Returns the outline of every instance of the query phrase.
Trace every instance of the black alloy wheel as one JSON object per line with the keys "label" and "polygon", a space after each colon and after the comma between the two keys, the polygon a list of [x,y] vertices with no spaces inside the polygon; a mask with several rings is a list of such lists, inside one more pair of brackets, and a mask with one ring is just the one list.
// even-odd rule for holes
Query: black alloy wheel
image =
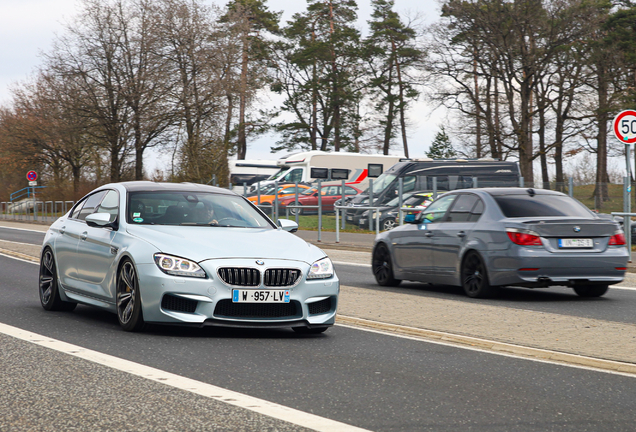
{"label": "black alloy wheel", "polygon": [[55,260],[51,248],[46,248],[41,257],[39,276],[39,295],[42,307],[46,310],[51,311],[73,311],[78,303],[62,301],[59,292]]}
{"label": "black alloy wheel", "polygon": [[396,279],[393,274],[391,257],[387,246],[381,243],[374,248],[372,259],[372,268],[374,276],[378,284],[382,286],[398,286],[401,282],[401,280]]}
{"label": "black alloy wheel", "polygon": [[576,294],[582,297],[587,297],[589,298],[602,296],[608,291],[609,287],[608,285],[575,285],[573,288]]}
{"label": "black alloy wheel", "polygon": [[116,299],[117,315],[120,326],[126,331],[138,331],[143,330],[144,324],[143,314],[141,308],[141,299],[138,280],[135,268],[131,260],[126,259],[120,267],[117,279],[116,294]]}
{"label": "black alloy wheel", "polygon": [[486,298],[494,295],[496,291],[494,287],[491,287],[488,280],[487,271],[482,259],[478,253],[474,252],[469,252],[463,261],[461,269],[461,276],[462,286],[467,296],[473,298]]}

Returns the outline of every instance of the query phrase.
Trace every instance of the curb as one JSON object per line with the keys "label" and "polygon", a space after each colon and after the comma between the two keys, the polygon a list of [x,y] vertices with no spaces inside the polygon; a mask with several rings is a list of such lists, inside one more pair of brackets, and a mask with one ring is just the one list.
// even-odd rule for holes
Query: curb
{"label": "curb", "polygon": [[336,323],[370,329],[433,340],[442,341],[461,346],[468,346],[485,350],[510,354],[522,357],[545,360],[621,373],[636,376],[636,364],[596,358],[561,352],[523,346],[473,337],[418,328],[385,323],[359,318],[337,315]]}
{"label": "curb", "polygon": [[13,256],[24,260],[33,262],[37,263],[39,262],[39,258],[37,257],[33,257],[33,256],[10,250],[0,248],[0,254],[8,255],[9,256]]}

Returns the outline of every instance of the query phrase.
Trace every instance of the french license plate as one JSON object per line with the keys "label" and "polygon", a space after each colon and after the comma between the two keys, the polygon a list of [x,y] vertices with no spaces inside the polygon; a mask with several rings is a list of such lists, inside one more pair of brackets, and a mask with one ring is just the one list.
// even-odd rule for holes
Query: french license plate
{"label": "french license plate", "polygon": [[361,218],[359,221],[359,225],[361,226],[365,224],[367,221],[367,219],[365,219]]}
{"label": "french license plate", "polygon": [[346,218],[347,221],[353,221],[353,217],[352,215],[348,215]]}
{"label": "french license plate", "polygon": [[559,239],[558,244],[560,248],[593,248],[593,240],[584,238],[573,238],[571,239]]}
{"label": "french license plate", "polygon": [[233,289],[233,297],[232,301],[235,303],[290,303],[290,290],[247,290]]}

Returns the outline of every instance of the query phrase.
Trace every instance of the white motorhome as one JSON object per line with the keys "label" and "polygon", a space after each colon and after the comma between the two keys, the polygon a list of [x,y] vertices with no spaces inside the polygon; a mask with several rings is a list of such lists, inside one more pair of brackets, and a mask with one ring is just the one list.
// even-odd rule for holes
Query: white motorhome
{"label": "white motorhome", "polygon": [[[349,178],[346,180],[347,184],[353,185],[360,189],[365,189],[368,184],[368,164],[381,164],[384,172],[403,157],[387,155],[377,155],[343,152],[308,151],[291,155],[284,159],[278,161],[279,171],[266,180],[260,182],[261,187],[274,183],[274,181],[290,183],[310,183],[316,180],[311,178],[311,168],[332,168],[349,169]],[[256,190],[256,185],[253,185],[250,190]]]}
{"label": "white motorhome", "polygon": [[236,192],[242,193],[244,188],[244,184],[251,185],[259,181],[267,179],[280,170],[280,168],[275,160],[261,160],[256,159],[252,160],[229,160],[228,165],[230,176],[229,180]]}

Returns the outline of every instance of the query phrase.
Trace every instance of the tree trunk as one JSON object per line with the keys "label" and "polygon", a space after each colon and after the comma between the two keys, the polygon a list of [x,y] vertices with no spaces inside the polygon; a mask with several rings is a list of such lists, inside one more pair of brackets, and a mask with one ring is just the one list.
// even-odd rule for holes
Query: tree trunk
{"label": "tree trunk", "polygon": [[598,98],[598,111],[597,115],[598,121],[597,149],[596,186],[594,192],[596,209],[602,209],[604,201],[609,199],[608,187],[606,180],[608,176],[607,169],[607,142],[608,104],[608,86],[606,72],[605,68],[601,61],[597,66]]}

